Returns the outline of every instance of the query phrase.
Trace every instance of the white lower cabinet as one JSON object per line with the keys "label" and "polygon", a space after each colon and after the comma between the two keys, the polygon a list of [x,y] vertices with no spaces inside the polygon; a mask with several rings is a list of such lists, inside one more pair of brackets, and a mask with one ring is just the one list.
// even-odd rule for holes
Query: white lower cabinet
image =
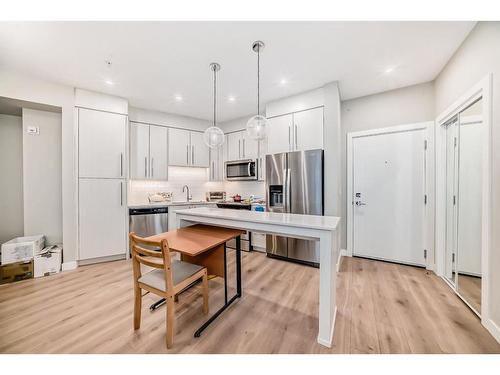
{"label": "white lower cabinet", "polygon": [[174,205],[170,205],[168,208],[168,228],[169,232],[171,230],[178,229],[177,222],[176,213],[179,209],[180,210],[192,208],[205,207],[213,205],[212,203],[202,203],[200,204],[194,204]]}
{"label": "white lower cabinet", "polygon": [[127,189],[125,180],[115,179],[79,179],[79,260],[85,260],[120,255],[125,256],[127,249],[127,202],[126,193]]}
{"label": "white lower cabinet", "polygon": [[266,234],[261,233],[257,232],[252,232],[251,235],[251,244],[253,248],[253,250],[264,252],[266,251]]}

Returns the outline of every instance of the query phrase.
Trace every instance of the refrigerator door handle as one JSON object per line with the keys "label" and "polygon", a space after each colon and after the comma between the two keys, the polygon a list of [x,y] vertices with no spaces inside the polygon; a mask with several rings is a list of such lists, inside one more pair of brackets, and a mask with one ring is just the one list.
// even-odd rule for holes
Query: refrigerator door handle
{"label": "refrigerator door handle", "polygon": [[288,212],[287,201],[288,203],[288,192],[287,187],[288,189],[287,174],[288,169],[283,169],[283,206],[284,212]]}
{"label": "refrigerator door handle", "polygon": [[290,168],[288,168],[286,174],[286,182],[287,186],[286,187],[286,212],[290,213],[291,211],[291,192],[290,194],[291,188],[291,172]]}

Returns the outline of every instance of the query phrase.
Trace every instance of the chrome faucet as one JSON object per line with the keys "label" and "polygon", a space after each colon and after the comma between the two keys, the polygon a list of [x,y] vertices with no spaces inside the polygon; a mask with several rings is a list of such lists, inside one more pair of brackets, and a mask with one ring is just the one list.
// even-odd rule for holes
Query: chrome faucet
{"label": "chrome faucet", "polygon": [[190,193],[188,185],[184,185],[182,191],[184,192],[185,191],[187,192],[186,196],[186,200],[188,203],[191,199]]}

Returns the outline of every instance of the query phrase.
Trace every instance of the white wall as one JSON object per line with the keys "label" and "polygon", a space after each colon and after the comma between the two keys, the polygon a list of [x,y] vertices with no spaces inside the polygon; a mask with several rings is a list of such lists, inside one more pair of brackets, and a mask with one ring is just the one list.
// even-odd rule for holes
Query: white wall
{"label": "white wall", "polygon": [[[23,189],[24,211],[24,235],[44,234],[48,244],[57,244],[63,242],[62,209],[62,189],[61,114],[23,108],[22,122],[23,126]],[[28,134],[26,129],[30,126],[35,126],[39,128],[39,134]]]}
{"label": "white wall", "polygon": [[76,184],[75,165],[76,157],[75,144],[74,101],[74,88],[48,82],[20,73],[6,70],[2,68],[0,72],[0,96],[37,103],[45,104],[62,108],[62,136],[61,140],[62,146],[62,197],[63,225],[63,243],[64,249],[63,262],[75,261],[77,248],[76,237],[77,230],[76,207]]}
{"label": "white wall", "polygon": [[184,116],[162,112],[130,107],[129,108],[129,120],[135,122],[140,122],[159,125],[182,128],[192,130],[203,131],[211,125],[210,121]]}
{"label": "white wall", "polygon": [[486,74],[493,73],[492,124],[492,144],[491,189],[492,193],[491,200],[491,226],[490,255],[488,261],[490,268],[490,278],[488,286],[490,297],[489,315],[492,323],[496,325],[496,336],[500,341],[500,289],[500,230],[500,193],[500,146],[500,102],[499,98],[500,88],[500,22],[479,22],[441,72],[435,82],[436,106],[436,115],[444,110],[469,89],[482,79]]}
{"label": "white wall", "polygon": [[19,236],[23,236],[24,230],[23,199],[23,166],[22,117],[0,114],[0,217],[0,244]]}
{"label": "white wall", "polygon": [[[434,84],[430,82],[394,90],[341,102],[341,139],[341,174],[342,178],[341,199],[342,203],[341,210],[341,216],[345,223],[347,208],[346,200],[347,180],[346,164],[347,160],[346,155],[347,133],[387,127],[426,121],[434,121],[435,116],[434,95]],[[341,236],[341,248],[345,249],[347,245],[346,225],[343,225]]]}

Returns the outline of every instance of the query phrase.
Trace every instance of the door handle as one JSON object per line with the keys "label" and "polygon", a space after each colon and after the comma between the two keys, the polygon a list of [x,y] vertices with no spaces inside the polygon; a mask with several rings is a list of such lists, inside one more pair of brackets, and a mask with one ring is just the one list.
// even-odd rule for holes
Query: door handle
{"label": "door handle", "polygon": [[361,202],[363,201],[355,201],[355,205],[358,206],[364,206],[368,204]]}
{"label": "door handle", "polygon": [[144,164],[145,168],[144,170],[145,174],[144,177],[147,178],[147,157],[144,158],[145,162],[145,166]]}
{"label": "door handle", "polygon": [[120,153],[120,176],[123,177],[123,153]]}

